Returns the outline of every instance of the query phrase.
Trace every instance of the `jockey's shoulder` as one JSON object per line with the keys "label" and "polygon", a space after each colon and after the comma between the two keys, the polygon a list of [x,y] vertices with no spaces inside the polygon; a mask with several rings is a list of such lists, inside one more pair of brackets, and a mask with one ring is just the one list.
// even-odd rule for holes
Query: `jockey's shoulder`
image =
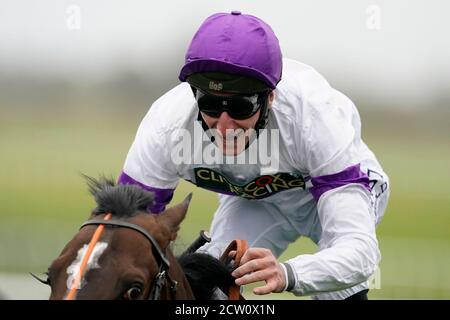
{"label": "jockey's shoulder", "polygon": [[165,93],[152,104],[146,117],[151,118],[152,119],[151,124],[157,129],[165,131],[172,131],[178,128],[184,127],[188,122],[193,120],[195,108],[195,103],[196,103],[191,90],[187,83],[181,83]]}
{"label": "jockey's shoulder", "polygon": [[332,88],[326,79],[315,69],[311,66],[295,60],[284,58],[283,61],[283,69],[282,78],[277,87],[277,92],[279,96],[285,96],[285,98],[293,100],[298,99],[303,101],[313,99],[317,97],[327,97],[331,94]]}

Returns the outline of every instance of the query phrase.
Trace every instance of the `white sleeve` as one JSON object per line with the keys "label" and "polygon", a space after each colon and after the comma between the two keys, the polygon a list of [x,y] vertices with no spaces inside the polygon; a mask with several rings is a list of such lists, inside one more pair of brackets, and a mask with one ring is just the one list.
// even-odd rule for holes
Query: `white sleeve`
{"label": "white sleeve", "polygon": [[368,191],[356,184],[350,184],[327,192],[322,195],[318,203],[318,213],[322,228],[322,236],[319,243],[320,251],[314,254],[300,255],[287,261],[293,269],[295,278],[295,284],[292,292],[297,295],[311,295],[323,292],[340,290],[350,287],[367,280],[374,271],[380,260],[380,254],[375,232],[375,221],[370,209],[370,195]]}
{"label": "white sleeve", "polygon": [[312,295],[321,292],[335,291],[351,287],[368,279],[375,269],[380,259],[380,254],[375,232],[375,217],[371,209],[371,196],[368,176],[360,170],[361,155],[358,148],[359,133],[354,123],[356,109],[351,101],[341,94],[337,94],[332,90],[329,94],[313,97],[307,102],[302,121],[302,141],[299,149],[304,156],[303,161],[309,170],[313,187],[310,190],[317,202],[317,209],[322,231],[319,243],[319,251],[315,254],[300,255],[286,262],[293,268],[295,283],[292,293],[299,295]]}
{"label": "white sleeve", "polygon": [[135,180],[145,185],[157,188],[172,189],[176,188],[179,179],[177,170],[170,157],[170,129],[164,125],[168,116],[165,114],[164,105],[160,105],[157,100],[142,121],[139,127],[134,141],[128,153],[123,170],[126,174]]}

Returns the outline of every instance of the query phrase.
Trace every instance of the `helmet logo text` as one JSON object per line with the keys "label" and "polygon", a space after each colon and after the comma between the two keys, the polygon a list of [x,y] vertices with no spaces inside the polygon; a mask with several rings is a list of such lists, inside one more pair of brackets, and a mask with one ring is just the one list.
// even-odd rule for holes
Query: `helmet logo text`
{"label": "helmet logo text", "polygon": [[221,83],[215,83],[214,81],[210,81],[209,84],[209,89],[213,90],[220,91],[223,89],[223,84]]}

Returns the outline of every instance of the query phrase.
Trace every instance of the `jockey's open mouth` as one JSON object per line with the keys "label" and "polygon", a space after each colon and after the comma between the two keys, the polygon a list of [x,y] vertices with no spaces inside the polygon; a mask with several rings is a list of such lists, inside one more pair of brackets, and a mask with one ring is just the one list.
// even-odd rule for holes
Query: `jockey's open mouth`
{"label": "jockey's open mouth", "polygon": [[224,137],[219,130],[214,130],[214,135],[216,143],[219,148],[224,155],[237,155],[242,152],[245,148],[251,137],[254,130],[250,128],[250,129],[239,128],[237,129],[227,129]]}

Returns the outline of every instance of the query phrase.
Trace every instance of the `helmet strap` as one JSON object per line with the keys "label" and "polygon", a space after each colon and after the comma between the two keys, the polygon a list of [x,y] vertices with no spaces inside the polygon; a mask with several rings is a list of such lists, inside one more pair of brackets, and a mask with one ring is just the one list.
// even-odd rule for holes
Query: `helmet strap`
{"label": "helmet strap", "polygon": [[267,126],[269,113],[270,109],[268,105],[269,103],[269,99],[267,98],[264,104],[261,108],[259,117],[257,122],[255,126],[257,137],[259,137],[259,131],[263,129]]}

